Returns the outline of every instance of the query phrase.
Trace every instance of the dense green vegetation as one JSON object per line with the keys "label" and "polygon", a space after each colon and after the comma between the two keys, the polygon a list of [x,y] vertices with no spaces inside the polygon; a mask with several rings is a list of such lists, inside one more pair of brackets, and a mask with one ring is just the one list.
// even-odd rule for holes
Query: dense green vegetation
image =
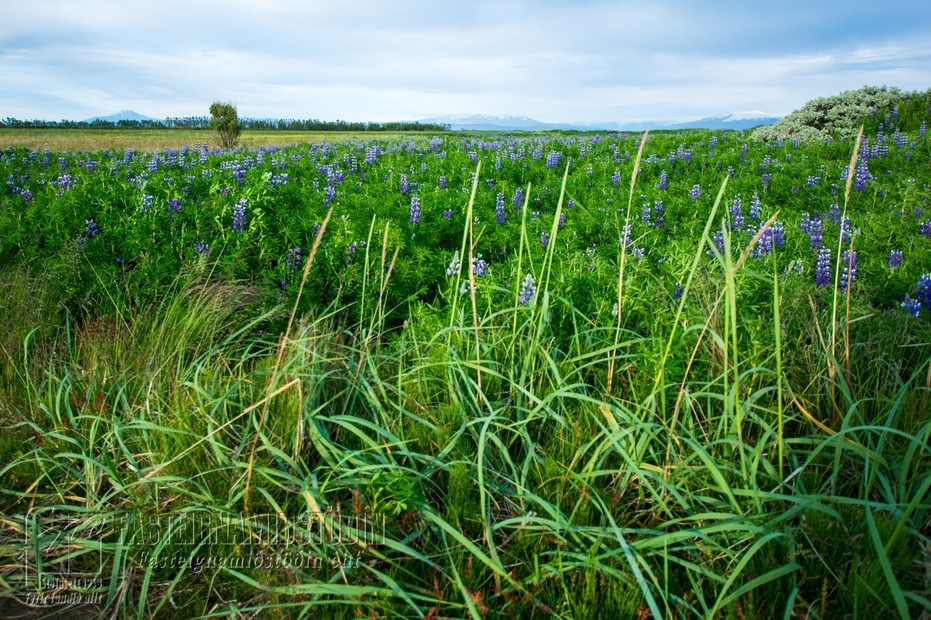
{"label": "dense green vegetation", "polygon": [[755,141],[737,132],[661,132],[655,135],[458,135],[220,151],[199,144],[181,151],[56,153],[7,148],[0,156],[0,275],[2,279],[0,389],[0,512],[3,516],[1,592],[28,601],[48,578],[82,574],[90,580],[70,588],[99,593],[98,607],[123,617],[288,617],[835,618],[916,617],[931,608],[931,448],[931,234],[928,114],[906,117],[891,106],[866,119],[863,144],[840,136],[829,142]]}

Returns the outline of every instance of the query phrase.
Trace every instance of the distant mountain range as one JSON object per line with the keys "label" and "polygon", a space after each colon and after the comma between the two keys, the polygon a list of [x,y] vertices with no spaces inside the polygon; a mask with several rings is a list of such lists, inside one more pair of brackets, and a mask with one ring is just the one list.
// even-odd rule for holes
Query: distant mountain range
{"label": "distant mountain range", "polygon": [[121,111],[105,116],[96,116],[79,122],[91,123],[98,121],[113,122],[115,123],[121,121],[155,121],[160,120],[154,118],[145,116],[137,113],[131,110],[121,110]]}
{"label": "distant mountain range", "polygon": [[[695,128],[714,129],[746,129],[762,125],[773,125],[780,117],[757,111],[743,111],[686,122],[660,121],[624,123],[609,121],[597,123],[568,122],[564,123],[546,123],[524,116],[467,115],[441,116],[419,119],[420,123],[448,124],[454,130],[512,131],[558,130],[601,131],[632,131],[689,129]],[[131,110],[122,110],[116,113],[105,116],[97,116],[81,121],[88,123],[99,121],[117,122],[122,121],[158,121]],[[254,120],[276,121],[278,119],[243,119]]]}
{"label": "distant mountain range", "polygon": [[668,130],[697,128],[714,129],[746,129],[762,125],[770,125],[782,118],[759,111],[743,111],[686,122],[663,121],[620,123],[611,121],[592,123],[569,122],[565,123],[546,123],[524,116],[465,115],[453,116],[440,116],[418,119],[424,123],[449,124],[452,129],[495,131],[536,130],[568,130],[591,131],[597,130],[614,131],[637,131],[661,129]]}

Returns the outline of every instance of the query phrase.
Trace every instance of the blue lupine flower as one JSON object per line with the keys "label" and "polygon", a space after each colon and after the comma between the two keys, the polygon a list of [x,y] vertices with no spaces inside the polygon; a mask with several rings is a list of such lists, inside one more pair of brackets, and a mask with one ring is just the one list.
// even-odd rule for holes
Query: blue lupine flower
{"label": "blue lupine flower", "polygon": [[910,298],[908,295],[906,295],[904,301],[901,302],[900,307],[902,310],[906,311],[916,318],[918,318],[920,313],[921,308],[921,304],[918,300]]}
{"label": "blue lupine flower", "polygon": [[667,178],[667,171],[663,170],[660,177],[658,185],[658,189],[665,191],[667,188],[668,179]]}
{"label": "blue lupine flower", "polygon": [[541,233],[540,240],[543,248],[547,248],[549,243],[550,237],[549,233]]}
{"label": "blue lupine flower", "polygon": [[762,176],[762,182],[764,190],[765,190],[769,187],[768,186],[771,181],[772,175],[769,173],[764,173]]}
{"label": "blue lupine flower", "polygon": [[561,228],[565,226],[566,218],[566,214],[562,211],[560,214],[558,226]]}
{"label": "blue lupine flower", "polygon": [[893,269],[899,268],[903,257],[903,251],[893,250],[889,252],[888,262],[888,266]]}
{"label": "blue lupine flower", "polygon": [[497,223],[500,225],[504,225],[506,222],[506,217],[504,203],[504,196],[501,192],[496,195],[496,211],[495,215]]}
{"label": "blue lupine flower", "polygon": [[487,269],[487,262],[482,259],[482,255],[478,254],[477,256],[473,257],[472,264],[472,270],[473,274],[481,277],[486,275]]}
{"label": "blue lupine flower", "polygon": [[288,267],[295,270],[299,269],[302,261],[300,245],[288,250],[286,262]]}
{"label": "blue lupine flower", "polygon": [[202,240],[200,240],[195,243],[194,248],[198,254],[205,255],[209,253],[209,246]]}
{"label": "blue lupine flower", "polygon": [[620,182],[621,176],[620,177],[620,173],[617,169],[612,176],[611,178],[611,182],[614,187],[617,187]]}
{"label": "blue lupine flower", "polygon": [[172,213],[179,213],[181,209],[181,199],[168,199],[168,211]]}
{"label": "blue lupine flower", "polygon": [[142,214],[150,210],[154,199],[152,195],[142,195],[142,204],[139,213]]}
{"label": "blue lupine flower", "polygon": [[699,184],[695,184],[692,188],[689,193],[690,197],[694,200],[698,200],[700,196],[701,192]]}
{"label": "blue lupine flower", "polygon": [[[724,234],[722,230],[717,230],[712,240],[714,246],[718,251],[718,252],[723,254],[725,248],[724,241]],[[707,254],[714,255],[711,249],[707,250]]]}
{"label": "blue lupine flower", "polygon": [[738,231],[742,231],[744,227],[745,222],[742,211],[741,199],[738,194],[734,199],[730,212],[731,217],[732,229]]}
{"label": "blue lupine flower", "polygon": [[553,168],[559,165],[562,156],[561,153],[551,150],[547,155],[545,164],[547,168]]}
{"label": "blue lupine flower", "polygon": [[729,180],[733,180],[735,176],[735,171],[733,167],[734,166],[728,166],[727,172]]}
{"label": "blue lupine flower", "polygon": [[751,200],[750,209],[750,218],[756,221],[760,221],[760,210],[761,204],[758,196],[755,192]]}
{"label": "blue lupine flower", "polygon": [[629,247],[632,243],[631,238],[631,226],[628,224],[623,227],[619,240],[620,244],[625,245]]}
{"label": "blue lupine flower", "polygon": [[409,192],[409,185],[406,173],[405,174],[400,175],[400,191],[403,195],[407,195]]}
{"label": "blue lupine flower", "polygon": [[847,291],[856,279],[857,265],[857,254],[855,251],[845,250],[843,256],[843,266],[840,279],[840,291]]}
{"label": "blue lupine flower", "polygon": [[247,203],[247,199],[243,198],[238,201],[233,210],[233,221],[232,226],[235,232],[244,232],[246,225],[246,218],[245,214]]}
{"label": "blue lupine flower", "polygon": [[418,197],[415,196],[411,198],[409,221],[411,225],[418,226],[420,225],[421,211],[420,202]]}
{"label": "blue lupine flower", "polygon": [[519,304],[525,305],[530,302],[536,292],[536,288],[534,280],[531,274],[528,273],[523,281],[521,289],[519,293],[518,300]]}
{"label": "blue lupine flower", "polygon": [[447,187],[447,181],[446,176],[440,176],[439,179],[439,188],[445,190]]}
{"label": "blue lupine flower", "polygon": [[99,231],[93,219],[89,220],[86,220],[85,225],[85,235],[89,237],[93,237],[98,235]]}
{"label": "blue lupine flower", "polygon": [[866,182],[873,179],[872,175],[869,173],[867,161],[860,161],[857,165],[853,187],[857,190],[862,191],[866,189]]}
{"label": "blue lupine flower", "polygon": [[524,190],[518,186],[515,191],[514,196],[512,200],[514,207],[515,212],[519,212],[520,209],[524,201]]}
{"label": "blue lupine flower", "polygon": [[926,237],[931,237],[931,220],[927,220],[919,223],[919,234]]}
{"label": "blue lupine flower", "polygon": [[448,276],[452,276],[458,273],[460,268],[459,253],[458,251],[455,251],[453,258],[451,262],[446,271]]}
{"label": "blue lupine flower", "polygon": [[815,274],[815,283],[817,287],[829,287],[831,278],[831,250],[828,248],[821,248],[818,252],[816,261]]}
{"label": "blue lupine flower", "polygon": [[567,209],[574,209],[576,205],[573,199],[569,198],[568,200],[567,198]]}
{"label": "blue lupine flower", "polygon": [[919,281],[916,286],[916,298],[924,308],[931,308],[931,274],[924,274],[920,276]]}
{"label": "blue lupine flower", "polygon": [[453,214],[453,213],[451,209],[446,209],[442,212],[442,216],[447,219],[448,219],[452,218]]}
{"label": "blue lupine flower", "polygon": [[840,207],[836,204],[832,204],[829,208],[828,214],[831,222],[835,225],[840,225]]}

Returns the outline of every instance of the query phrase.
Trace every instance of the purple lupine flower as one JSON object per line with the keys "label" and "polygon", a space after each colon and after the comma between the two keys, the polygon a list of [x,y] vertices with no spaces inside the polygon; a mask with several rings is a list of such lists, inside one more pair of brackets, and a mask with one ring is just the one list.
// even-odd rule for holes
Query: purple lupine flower
{"label": "purple lupine flower", "polygon": [[841,227],[841,243],[850,243],[851,226],[850,219],[846,217],[842,219],[840,229]]}
{"label": "purple lupine flower", "polygon": [[181,209],[181,199],[168,199],[168,211],[172,213],[179,213]]}
{"label": "purple lupine flower", "polygon": [[641,218],[640,218],[642,223],[649,223],[652,218],[652,208],[649,203],[645,203],[642,207]]}
{"label": "purple lupine flower", "polygon": [[785,236],[783,223],[777,221],[773,223],[769,230],[772,230],[772,237],[776,247],[783,247],[785,243]]}
{"label": "purple lupine flower", "polygon": [[750,209],[750,218],[759,222],[760,218],[760,210],[761,204],[758,196],[755,192],[751,200]]}
{"label": "purple lupine flower", "polygon": [[246,225],[246,218],[245,214],[247,203],[247,199],[241,198],[233,208],[233,221],[232,226],[235,232],[244,232]]}
{"label": "purple lupine flower", "polygon": [[89,237],[93,237],[98,235],[99,231],[93,219],[85,221],[85,235]]}
{"label": "purple lupine flower", "polygon": [[771,182],[772,174],[768,173],[764,173],[762,176],[762,183],[765,191],[768,187],[769,183]]}
{"label": "purple lupine flower", "polygon": [[931,308],[931,274],[924,274],[921,275],[917,284],[915,293],[917,301],[919,301],[922,307],[927,308]]}
{"label": "purple lupine flower", "polygon": [[197,253],[201,255],[205,255],[209,254],[209,246],[202,240],[200,240],[195,243],[194,248]]}
{"label": "purple lupine flower", "polygon": [[514,207],[515,212],[519,212],[520,208],[524,201],[524,190],[518,186],[515,191],[514,196],[512,200]]}
{"label": "purple lupine flower", "polygon": [[888,267],[895,269],[899,268],[903,257],[903,252],[898,250],[891,250],[889,254],[888,261]]}
{"label": "purple lupine flower", "polygon": [[735,171],[733,167],[734,166],[728,166],[727,172],[728,178],[729,180],[733,180],[735,177]]}
{"label": "purple lupine flower", "polygon": [[623,227],[619,240],[620,244],[625,245],[629,247],[632,243],[631,238],[631,226],[628,224]]}
{"label": "purple lupine flower", "polygon": [[840,290],[846,292],[856,279],[857,263],[857,254],[855,251],[845,250],[842,257],[843,266],[840,279]]}
{"label": "purple lupine flower", "polygon": [[611,178],[611,182],[614,187],[617,187],[620,182],[621,178],[620,172],[617,169],[612,176]]}
{"label": "purple lupine flower", "polygon": [[872,175],[869,173],[867,161],[860,161],[857,165],[854,182],[854,189],[861,191],[866,190],[866,182],[873,179]]}
{"label": "purple lupine flower", "polygon": [[409,192],[409,186],[408,179],[406,174],[400,174],[400,191],[403,195],[407,195]]}
{"label": "purple lupine flower", "polygon": [[504,225],[506,222],[506,217],[504,203],[504,197],[503,193],[498,193],[496,196],[496,209],[495,216],[496,220],[499,225]]}
{"label": "purple lupine flower", "polygon": [[439,188],[445,190],[447,187],[447,181],[446,176],[440,176],[439,179]]}
{"label": "purple lupine flower", "polygon": [[[724,234],[722,230],[717,230],[712,240],[714,246],[718,251],[722,255],[725,249],[724,238]],[[714,255],[711,249],[707,250],[707,254]]]}
{"label": "purple lupine flower", "polygon": [[322,227],[320,223],[315,222],[314,225],[314,236],[315,238],[319,236]]}
{"label": "purple lupine flower", "polygon": [[474,151],[470,151],[469,150],[468,155],[469,158],[472,163],[477,163],[478,159],[477,153]]}
{"label": "purple lupine flower", "polygon": [[327,185],[324,189],[324,205],[328,205],[334,201],[336,197],[336,192],[335,187],[331,185]]}
{"label": "purple lupine flower", "polygon": [[411,198],[409,217],[409,223],[415,226],[419,226],[421,217],[421,211],[420,202],[418,197],[415,196]]}
{"label": "purple lupine flower", "polygon": [[378,146],[370,146],[366,151],[366,155],[364,161],[365,164],[372,164],[376,163],[378,151]]}
{"label": "purple lupine flower", "polygon": [[288,267],[296,270],[300,268],[302,260],[301,254],[301,250],[300,246],[297,246],[288,250],[286,262]]}
{"label": "purple lupine flower", "polygon": [[820,181],[820,177],[816,176],[809,175],[807,178],[806,183],[807,187],[814,187]]}
{"label": "purple lupine flower", "polygon": [[528,273],[523,281],[521,289],[518,298],[518,302],[523,305],[528,304],[536,293],[536,288],[534,280],[531,274]]}
{"label": "purple lupine flower", "polygon": [[667,188],[668,179],[667,176],[667,171],[663,170],[660,177],[658,185],[658,189],[664,192]]}
{"label": "purple lupine flower", "polygon": [[547,168],[553,168],[559,165],[562,156],[561,153],[551,150],[547,155],[545,164]]}
{"label": "purple lupine flower", "polygon": [[481,277],[486,275],[487,269],[487,262],[482,259],[482,255],[478,254],[477,256],[473,257],[472,264],[472,273],[477,276]]}
{"label": "purple lupine flower", "polygon": [[931,237],[931,220],[927,220],[919,223],[919,234],[926,237]]}
{"label": "purple lupine flower", "polygon": [[459,254],[458,250],[455,252],[451,262],[446,271],[447,276],[451,276],[456,275],[459,271],[460,267]]}
{"label": "purple lupine flower", "polygon": [[836,204],[832,204],[829,208],[828,215],[832,224],[836,225],[840,225],[840,207]]}
{"label": "purple lupine flower", "polygon": [[635,259],[639,261],[643,259],[644,255],[644,249],[634,247],[631,251],[631,256]]}
{"label": "purple lupine flower", "polygon": [[442,216],[447,219],[451,219],[453,215],[453,213],[451,209],[446,209],[442,212]]}
{"label": "purple lupine flower", "polygon": [[815,283],[817,287],[829,287],[831,278],[831,250],[828,248],[821,248],[818,252],[816,261],[815,274]]}
{"label": "purple lupine flower", "polygon": [[567,209],[574,209],[576,205],[573,199],[569,198],[568,200],[567,198]]}
{"label": "purple lupine flower", "polygon": [[910,314],[916,318],[918,318],[920,313],[921,308],[921,304],[918,300],[910,298],[908,295],[906,295],[904,301],[901,302],[900,307],[902,310],[906,311]]}
{"label": "purple lupine flower", "polygon": [[926,135],[927,129],[927,121],[923,120],[919,128],[919,137],[922,137]]}
{"label": "purple lupine flower", "polygon": [[153,203],[154,197],[150,195],[142,195],[142,203],[139,212],[141,214],[148,212],[151,208]]}
{"label": "purple lupine flower", "polygon": [[732,229],[738,231],[742,231],[744,228],[745,222],[742,210],[741,198],[738,194],[734,199],[730,210]]}
{"label": "purple lupine flower", "polygon": [[820,249],[823,244],[823,220],[819,219],[810,221],[807,231],[809,238],[809,246],[815,249]]}
{"label": "purple lupine flower", "polygon": [[491,178],[487,179],[486,180],[486,185],[488,189],[494,188],[495,184],[495,179]]}
{"label": "purple lupine flower", "polygon": [[694,200],[698,200],[700,196],[701,192],[699,184],[695,184],[692,188],[689,193],[690,197]]}
{"label": "purple lupine flower", "polygon": [[566,218],[566,214],[562,211],[560,214],[558,226],[561,228],[565,226]]}
{"label": "purple lupine flower", "polygon": [[540,234],[540,240],[541,244],[544,249],[548,247],[550,238],[550,237],[549,233],[545,233],[545,232]]}

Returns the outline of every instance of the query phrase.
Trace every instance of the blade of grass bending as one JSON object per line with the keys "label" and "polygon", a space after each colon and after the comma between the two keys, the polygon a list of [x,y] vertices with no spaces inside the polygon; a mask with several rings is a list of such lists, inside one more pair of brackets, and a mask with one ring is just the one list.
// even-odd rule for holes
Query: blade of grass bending
{"label": "blade of grass bending", "polygon": [[779,467],[779,481],[784,480],[784,455],[783,434],[784,430],[783,419],[784,412],[783,405],[782,370],[781,345],[781,325],[778,265],[776,261],[776,253],[773,251],[773,286],[774,333],[776,364],[777,386],[777,436]]}
{"label": "blade of grass bending", "polygon": [[271,394],[275,389],[275,384],[287,341],[290,337],[294,319],[309,272],[333,212],[334,206],[331,206],[328,211],[315,238],[310,255],[304,269],[296,297],[285,332],[280,338],[276,360],[268,385],[267,395],[264,399],[257,430],[251,447],[246,476],[246,483],[243,495],[244,514],[248,515],[251,483],[256,448],[258,440],[262,432],[268,409],[268,404],[272,398]]}
{"label": "blade of grass bending", "polygon": [[659,370],[655,378],[653,390],[657,389],[662,379],[662,371],[670,354],[680,317],[683,311],[698,264],[702,256],[705,244],[716,213],[724,194],[728,179],[725,177],[714,203],[701,237],[702,241],[698,245],[690,267],[679,305],[676,312],[676,318],[663,354],[658,365]]}
{"label": "blade of grass bending", "polygon": [[901,589],[892,570],[887,553],[882,544],[870,507],[865,505],[866,519],[870,536],[873,544],[889,589],[901,618],[907,620],[910,618],[909,610]]}
{"label": "blade of grass bending", "polygon": [[[461,258],[458,271],[457,269],[455,284],[452,293],[452,298],[450,320],[449,328],[453,328],[457,314],[458,298],[461,283],[462,265],[463,261],[466,261],[466,244],[470,237],[472,224],[474,200],[477,192],[478,180],[481,167],[481,160],[478,161],[474,176],[471,193],[467,209],[465,226],[463,230],[463,235],[459,255]],[[470,270],[472,266],[470,262],[467,266]]]}
{"label": "blade of grass bending", "polygon": [[[522,207],[521,231],[519,245],[518,261],[514,293],[514,308],[516,309],[519,305],[518,301],[522,280],[522,262],[525,245],[527,241],[526,230],[526,224],[527,210],[531,188],[531,183],[528,183],[523,206]],[[517,330],[517,314],[515,311],[513,321],[513,333],[516,334]]]}
{"label": "blade of grass bending", "polygon": [[[836,324],[838,288],[843,244],[844,227],[854,175],[860,147],[863,137],[864,128],[862,124],[857,135],[848,170],[843,213],[840,220],[837,255],[835,262],[834,285],[832,305],[832,314],[830,348],[830,354],[834,356],[836,341]],[[835,370],[833,365],[829,364],[828,369],[831,380],[835,378]],[[833,387],[831,393],[833,397]]]}
{"label": "blade of grass bending", "polygon": [[641,138],[632,173],[629,194],[628,204],[625,216],[625,222],[623,231],[618,231],[621,248],[619,267],[617,306],[617,322],[615,332],[614,345],[608,365],[608,374],[606,384],[606,394],[610,395],[613,385],[616,349],[618,344],[622,320],[623,290],[623,280],[625,268],[627,240],[623,235],[629,225],[633,196],[633,192],[638,174],[643,151],[650,131],[646,130]]}
{"label": "blade of grass bending", "polygon": [[544,263],[542,271],[541,285],[540,290],[544,291],[548,291],[549,280],[555,247],[555,242],[559,228],[559,220],[561,215],[567,179],[572,159],[568,157],[561,185],[561,188],[556,210],[553,221],[546,254],[544,258]]}

